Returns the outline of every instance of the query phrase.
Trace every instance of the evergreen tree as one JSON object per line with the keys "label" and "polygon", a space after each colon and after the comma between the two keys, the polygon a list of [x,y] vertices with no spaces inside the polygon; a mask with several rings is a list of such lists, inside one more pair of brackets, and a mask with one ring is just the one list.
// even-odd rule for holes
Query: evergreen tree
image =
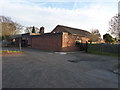
{"label": "evergreen tree", "polygon": [[115,39],[109,34],[105,34],[103,35],[103,39],[104,39],[106,43],[114,43],[115,41]]}
{"label": "evergreen tree", "polygon": [[33,33],[35,33],[35,27],[33,25],[32,32]]}

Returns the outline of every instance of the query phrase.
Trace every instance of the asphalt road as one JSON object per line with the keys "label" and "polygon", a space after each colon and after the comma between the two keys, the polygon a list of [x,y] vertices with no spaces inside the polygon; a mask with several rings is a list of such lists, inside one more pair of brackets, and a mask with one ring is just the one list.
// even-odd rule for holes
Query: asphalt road
{"label": "asphalt road", "polygon": [[24,53],[24,55],[20,56],[4,56],[2,60],[2,71],[3,69],[2,78],[2,82],[3,88],[118,88],[118,74],[116,74],[111,71],[115,66],[118,62],[118,59],[113,57],[88,54],[87,54],[83,52],[66,52],[68,53],[62,52],[51,52],[43,51],[32,49],[23,49]]}

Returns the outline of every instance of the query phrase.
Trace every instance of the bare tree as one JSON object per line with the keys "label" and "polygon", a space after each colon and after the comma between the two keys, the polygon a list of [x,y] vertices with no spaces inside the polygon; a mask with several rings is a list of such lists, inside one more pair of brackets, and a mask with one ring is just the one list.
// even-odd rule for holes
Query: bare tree
{"label": "bare tree", "polygon": [[13,21],[12,21],[10,17],[0,16],[0,21],[2,28],[1,27],[2,37],[4,37],[4,39],[5,39],[10,36],[14,35],[20,32],[20,31],[23,27],[23,26]]}
{"label": "bare tree", "polygon": [[13,22],[10,17],[0,16],[0,20],[1,24],[3,22]]}
{"label": "bare tree", "polygon": [[98,42],[101,40],[101,35],[98,29],[93,29],[91,30],[91,34],[92,34],[90,38],[92,42],[93,41]]}
{"label": "bare tree", "polygon": [[92,34],[97,35],[99,36],[97,37],[101,37],[100,33],[98,29],[92,29],[91,32]]}
{"label": "bare tree", "polygon": [[[31,27],[26,27],[25,32],[27,33],[31,33],[32,32],[33,26],[29,26]],[[39,33],[37,32],[39,32],[39,28],[38,27],[34,27],[35,28],[35,32]]]}
{"label": "bare tree", "polygon": [[117,14],[113,17],[112,17],[109,23],[109,27],[110,25],[108,32],[109,32],[118,39],[120,39],[120,14]]}
{"label": "bare tree", "polygon": [[24,29],[25,33],[30,33],[32,31],[32,27],[26,27],[25,31]]}

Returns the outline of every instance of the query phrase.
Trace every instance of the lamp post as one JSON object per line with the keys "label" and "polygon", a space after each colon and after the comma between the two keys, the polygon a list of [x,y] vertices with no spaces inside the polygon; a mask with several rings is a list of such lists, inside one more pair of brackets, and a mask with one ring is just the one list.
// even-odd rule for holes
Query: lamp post
{"label": "lamp post", "polygon": [[19,48],[21,52],[21,38],[19,38]]}
{"label": "lamp post", "polygon": [[22,50],[21,46],[21,42],[22,36],[20,34],[19,39],[19,43],[18,41],[19,45],[19,50],[21,51]]}

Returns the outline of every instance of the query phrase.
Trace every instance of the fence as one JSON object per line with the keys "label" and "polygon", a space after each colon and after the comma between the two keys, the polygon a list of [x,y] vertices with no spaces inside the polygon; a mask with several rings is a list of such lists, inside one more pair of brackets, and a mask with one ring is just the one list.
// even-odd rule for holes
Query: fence
{"label": "fence", "polygon": [[120,44],[88,44],[87,47],[87,52],[92,53],[98,53],[102,54],[107,53],[111,54],[118,55],[120,56]]}

